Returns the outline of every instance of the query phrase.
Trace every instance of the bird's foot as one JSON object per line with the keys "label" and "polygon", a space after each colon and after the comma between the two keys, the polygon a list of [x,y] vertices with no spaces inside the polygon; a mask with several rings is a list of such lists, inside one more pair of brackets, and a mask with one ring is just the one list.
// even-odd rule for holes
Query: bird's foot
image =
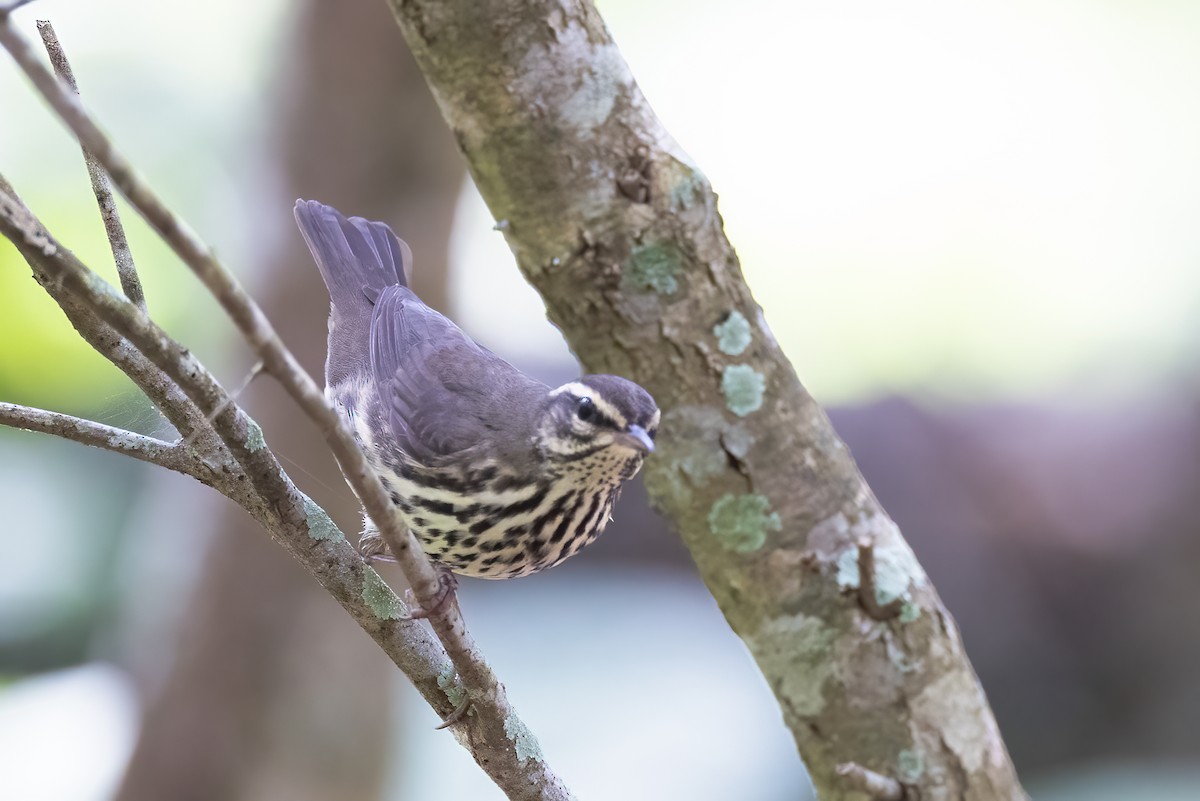
{"label": "bird's foot", "polygon": [[417,603],[411,588],[404,593],[409,606],[409,613],[402,619],[411,620],[426,618],[441,611],[446,604],[454,595],[458,583],[456,577],[447,569],[437,564],[435,568],[438,573],[438,589],[430,608],[425,608]]}

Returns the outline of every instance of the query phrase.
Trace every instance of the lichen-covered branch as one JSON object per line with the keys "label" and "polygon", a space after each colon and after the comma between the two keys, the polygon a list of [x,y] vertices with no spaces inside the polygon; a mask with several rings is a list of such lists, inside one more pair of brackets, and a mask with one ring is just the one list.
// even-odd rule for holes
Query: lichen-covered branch
{"label": "lichen-covered branch", "polygon": [[42,284],[70,298],[130,342],[142,356],[179,385],[217,435],[247,482],[226,484],[221,489],[263,524],[373,636],[443,717],[468,693],[472,714],[453,721],[453,732],[487,773],[513,799],[568,799],[570,793],[541,757],[534,738],[508,702],[506,693],[469,636],[456,603],[432,604],[439,585],[436,572],[407,529],[400,525],[380,481],[371,471],[346,426],[276,334],[268,319],[234,277],[138,176],[69,91],[41,63],[5,14],[0,12],[0,42],[115,185],[207,287],[259,355],[266,370],[277,379],[322,432],[348,480],[383,535],[425,609],[437,609],[427,617],[438,640],[431,640],[422,625],[404,619],[404,607],[377,573],[349,546],[325,513],[292,485],[253,423],[187,349],[166,335],[137,305],[122,297],[57,242],[11,191],[0,192],[0,232],[16,245]]}
{"label": "lichen-covered branch", "polygon": [[[104,225],[122,288],[126,296],[140,308],[146,309],[144,293],[107,176],[102,167],[87,149],[82,149],[91,184]],[[45,20],[39,20],[37,27],[56,74],[75,94],[79,94],[78,87],[67,57],[50,22]]]}
{"label": "lichen-covered branch", "polygon": [[[724,234],[711,186],[656,119],[594,7],[581,0],[389,0],[395,15],[468,161],[473,176],[526,276],[588,370],[623,374],[647,386],[664,410],[658,451],[645,468],[652,501],[678,529],[731,626],[745,640],[774,691],[822,799],[862,799],[862,792],[836,770],[845,763],[896,781],[923,799],[1020,799],[1025,797],[951,618],[899,531],[881,508],[822,411],[802,387],[744,282],[737,256]],[[859,603],[860,543],[869,543],[875,616]]]}
{"label": "lichen-covered branch", "polygon": [[0,425],[30,431],[48,434],[79,443],[127,455],[135,459],[188,475],[204,481],[207,474],[199,469],[200,463],[183,452],[176,444],[70,415],[0,401]]}

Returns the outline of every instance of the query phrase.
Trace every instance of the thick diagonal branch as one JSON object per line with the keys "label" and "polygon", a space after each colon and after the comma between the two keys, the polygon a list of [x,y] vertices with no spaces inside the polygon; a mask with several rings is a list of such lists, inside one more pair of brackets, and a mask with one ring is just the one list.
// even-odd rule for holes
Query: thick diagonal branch
{"label": "thick diagonal branch", "polygon": [[[837,774],[837,765],[851,763],[885,776],[897,775],[922,798],[1021,799],[1023,792],[951,619],[897,528],[882,510],[822,411],[804,390],[755,303],[722,227],[712,188],[654,115],[596,10],[585,0],[390,0],[391,7],[467,159],[474,179],[529,281],[541,292],[551,316],[589,371],[624,374],[648,387],[664,410],[658,451],[646,466],[652,500],[680,532],[732,628],[745,640],[773,689],[820,795],[825,800],[862,797]],[[859,539],[873,543],[877,603],[900,603],[895,620],[873,621],[857,602]]]}

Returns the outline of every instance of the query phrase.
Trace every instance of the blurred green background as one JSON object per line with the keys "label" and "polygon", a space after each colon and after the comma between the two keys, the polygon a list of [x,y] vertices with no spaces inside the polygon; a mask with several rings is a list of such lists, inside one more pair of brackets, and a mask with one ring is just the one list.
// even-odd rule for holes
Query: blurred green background
{"label": "blurred green background", "polygon": [[[751,287],[806,386],[828,408],[878,495],[907,533],[957,619],[1023,778],[1038,799],[1200,798],[1200,636],[1192,624],[1200,613],[1198,311],[1200,295],[1200,5],[1178,2],[745,2],[610,0],[599,6],[654,109],[711,180]],[[0,548],[0,798],[499,798],[361,634],[225,502],[189,481],[45,437],[0,429]],[[40,0],[15,17],[35,41],[34,18],[52,19],[74,66],[86,103],[148,179],[258,294],[314,375],[320,372],[325,297],[291,224],[291,199],[313,196],[389,222],[415,247],[421,293],[501,354],[550,380],[576,369],[467,179],[381,0],[179,4]],[[801,798],[807,786],[769,693],[669,534],[632,491],[607,536],[585,556],[543,577],[464,589],[465,613],[550,758],[581,798]],[[7,242],[0,245],[0,397],[162,434],[162,421],[123,377],[79,341]],[[0,168],[60,240],[116,280],[77,149],[6,58],[0,68]],[[230,386],[241,384],[250,356],[197,283],[129,210],[124,214],[152,313]],[[279,393],[260,379],[247,401],[299,482],[353,532],[356,513],[333,468]]]}

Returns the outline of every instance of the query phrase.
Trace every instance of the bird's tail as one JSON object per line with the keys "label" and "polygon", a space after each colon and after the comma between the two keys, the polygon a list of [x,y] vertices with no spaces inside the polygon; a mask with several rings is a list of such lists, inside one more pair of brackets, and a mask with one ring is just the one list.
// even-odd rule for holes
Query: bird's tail
{"label": "bird's tail", "polygon": [[394,234],[386,224],[353,217],[348,219],[334,208],[315,201],[297,200],[294,210],[297,224],[315,260],[331,298],[331,319],[326,377],[329,384],[339,383],[339,373],[350,371],[368,356],[368,343],[372,308],[385,287],[396,285],[408,286],[411,275],[412,255],[407,245]]}

